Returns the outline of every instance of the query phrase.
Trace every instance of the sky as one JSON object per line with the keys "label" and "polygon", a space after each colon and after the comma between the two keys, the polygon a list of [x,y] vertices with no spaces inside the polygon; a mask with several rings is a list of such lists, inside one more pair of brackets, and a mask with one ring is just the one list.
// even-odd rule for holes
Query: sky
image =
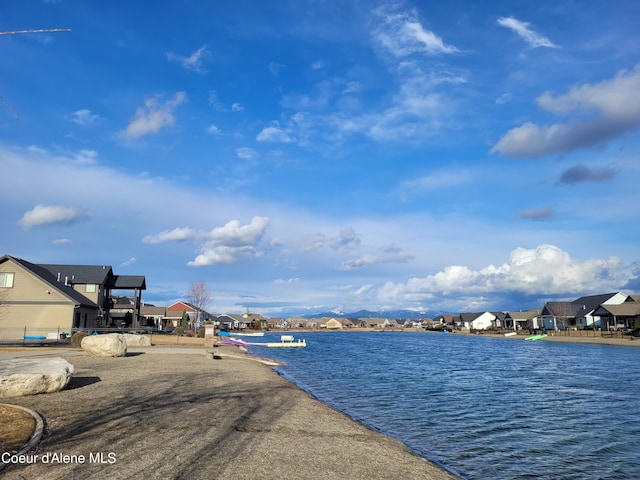
{"label": "sky", "polygon": [[209,312],[241,313],[247,310],[273,316],[335,311],[407,309],[449,312],[529,309],[549,301],[617,291],[640,293],[640,15],[638,0],[431,1],[292,0],[215,2],[192,1],[88,2],[77,0],[5,0],[0,7],[0,225],[0,252],[36,263],[111,265],[116,275],[146,275],[143,301],[162,306],[184,298],[191,282],[204,280],[214,296]]}

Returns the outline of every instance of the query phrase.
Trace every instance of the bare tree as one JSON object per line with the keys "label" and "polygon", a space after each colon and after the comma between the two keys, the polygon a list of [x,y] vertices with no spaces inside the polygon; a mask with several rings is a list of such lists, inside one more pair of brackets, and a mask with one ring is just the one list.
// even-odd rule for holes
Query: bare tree
{"label": "bare tree", "polygon": [[196,308],[196,314],[195,327],[198,328],[201,322],[201,314],[206,311],[206,308],[213,299],[213,294],[204,280],[199,280],[190,283],[188,289],[186,297],[189,303]]}

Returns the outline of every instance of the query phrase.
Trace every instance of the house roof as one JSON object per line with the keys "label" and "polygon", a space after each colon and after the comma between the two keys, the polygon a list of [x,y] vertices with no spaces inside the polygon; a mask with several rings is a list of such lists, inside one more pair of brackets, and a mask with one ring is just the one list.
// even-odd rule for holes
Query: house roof
{"label": "house roof", "polygon": [[595,310],[594,314],[601,316],[636,316],[640,315],[640,302],[625,302],[625,303],[613,305],[602,305]]}
{"label": "house roof", "polygon": [[118,289],[123,290],[146,289],[146,281],[144,276],[132,275],[114,275],[111,266],[81,265],[47,264],[41,264],[40,266],[46,269],[58,279],[62,282],[66,282],[72,284],[94,284],[103,285],[107,288],[114,290]]}
{"label": "house roof", "polygon": [[99,308],[96,304],[80,293],[75,290],[69,285],[65,285],[64,281],[57,281],[57,275],[52,274],[48,269],[41,265],[33,264],[25,260],[7,255],[2,256],[4,257],[0,257],[0,263],[7,261],[13,261],[61,293],[78,305],[91,308]]}
{"label": "house roof", "polygon": [[615,296],[619,292],[610,293],[588,296],[584,296],[577,299],[571,302],[573,304],[579,307],[578,311],[576,311],[576,315],[580,314],[587,315],[594,311],[600,305],[604,303],[608,300]]}
{"label": "house roof", "polygon": [[40,264],[39,266],[49,271],[55,278],[61,282],[67,281],[73,284],[77,283],[82,284],[98,284],[103,285],[112,274],[112,266],[79,265],[49,264]]}
{"label": "house roof", "polygon": [[146,290],[146,281],[144,276],[132,275],[112,275],[108,280],[105,286],[110,289],[115,290],[119,289],[122,290],[132,290],[137,289],[142,290]]}
{"label": "house roof", "polygon": [[515,311],[507,312],[506,316],[510,317],[514,320],[518,320],[522,321],[531,319],[541,314],[541,308],[535,308],[530,310],[522,311]]}

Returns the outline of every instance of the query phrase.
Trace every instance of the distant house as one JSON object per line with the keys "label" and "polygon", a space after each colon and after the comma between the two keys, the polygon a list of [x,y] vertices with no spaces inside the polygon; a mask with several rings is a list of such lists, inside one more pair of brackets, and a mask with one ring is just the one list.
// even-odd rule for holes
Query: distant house
{"label": "distant house", "polygon": [[344,325],[343,324],[339,319],[334,318],[331,318],[327,319],[322,319],[325,321],[321,322],[320,327],[329,330],[340,330],[344,329]]}
{"label": "distant house", "polygon": [[460,321],[464,329],[485,330],[495,328],[503,328],[505,324],[505,319],[506,315],[502,312],[492,312],[487,311],[483,312],[466,312],[460,313]]}
{"label": "distant house", "polygon": [[[167,307],[167,317],[171,319],[172,322],[175,322],[177,318],[176,312],[180,312],[180,320],[182,319],[182,312],[186,312],[190,323],[195,326],[198,327],[204,322],[209,320],[210,314],[204,310],[186,301],[179,301]],[[179,326],[179,320],[175,326]]]}
{"label": "distant house", "polygon": [[111,266],[47,264],[34,264],[22,259],[6,255],[0,258],[0,328],[17,328],[24,327],[50,329],[59,328],[69,332],[73,329],[120,326],[113,310],[113,291],[128,290],[134,292],[134,302],[130,322],[125,326],[137,328],[139,324],[139,310],[141,293],[146,287],[145,276],[130,276],[114,275]]}
{"label": "distant house", "polygon": [[505,328],[516,330],[533,329],[541,328],[541,316],[542,308],[535,308],[529,310],[511,311],[506,313],[505,318]]}
{"label": "distant house", "polygon": [[588,328],[591,329],[601,327],[601,317],[594,312],[601,306],[619,305],[628,302],[633,302],[633,298],[621,292],[584,296],[572,301],[559,301],[547,302],[541,312],[544,328],[554,330],[571,328],[580,330]]}

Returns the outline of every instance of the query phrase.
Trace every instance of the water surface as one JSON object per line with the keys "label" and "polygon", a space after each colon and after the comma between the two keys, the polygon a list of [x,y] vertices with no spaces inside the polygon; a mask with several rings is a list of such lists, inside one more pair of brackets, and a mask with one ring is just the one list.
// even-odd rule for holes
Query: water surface
{"label": "water surface", "polygon": [[[307,348],[278,349],[250,346],[251,353],[280,360],[287,365],[277,368],[279,373],[323,401],[373,428],[400,440],[417,453],[468,479],[640,479],[640,427],[637,417],[640,410],[640,348],[544,342],[525,342],[520,340],[431,333],[379,332],[315,332],[295,334],[296,338],[306,338]],[[261,341],[278,340],[280,334],[267,334]]]}

